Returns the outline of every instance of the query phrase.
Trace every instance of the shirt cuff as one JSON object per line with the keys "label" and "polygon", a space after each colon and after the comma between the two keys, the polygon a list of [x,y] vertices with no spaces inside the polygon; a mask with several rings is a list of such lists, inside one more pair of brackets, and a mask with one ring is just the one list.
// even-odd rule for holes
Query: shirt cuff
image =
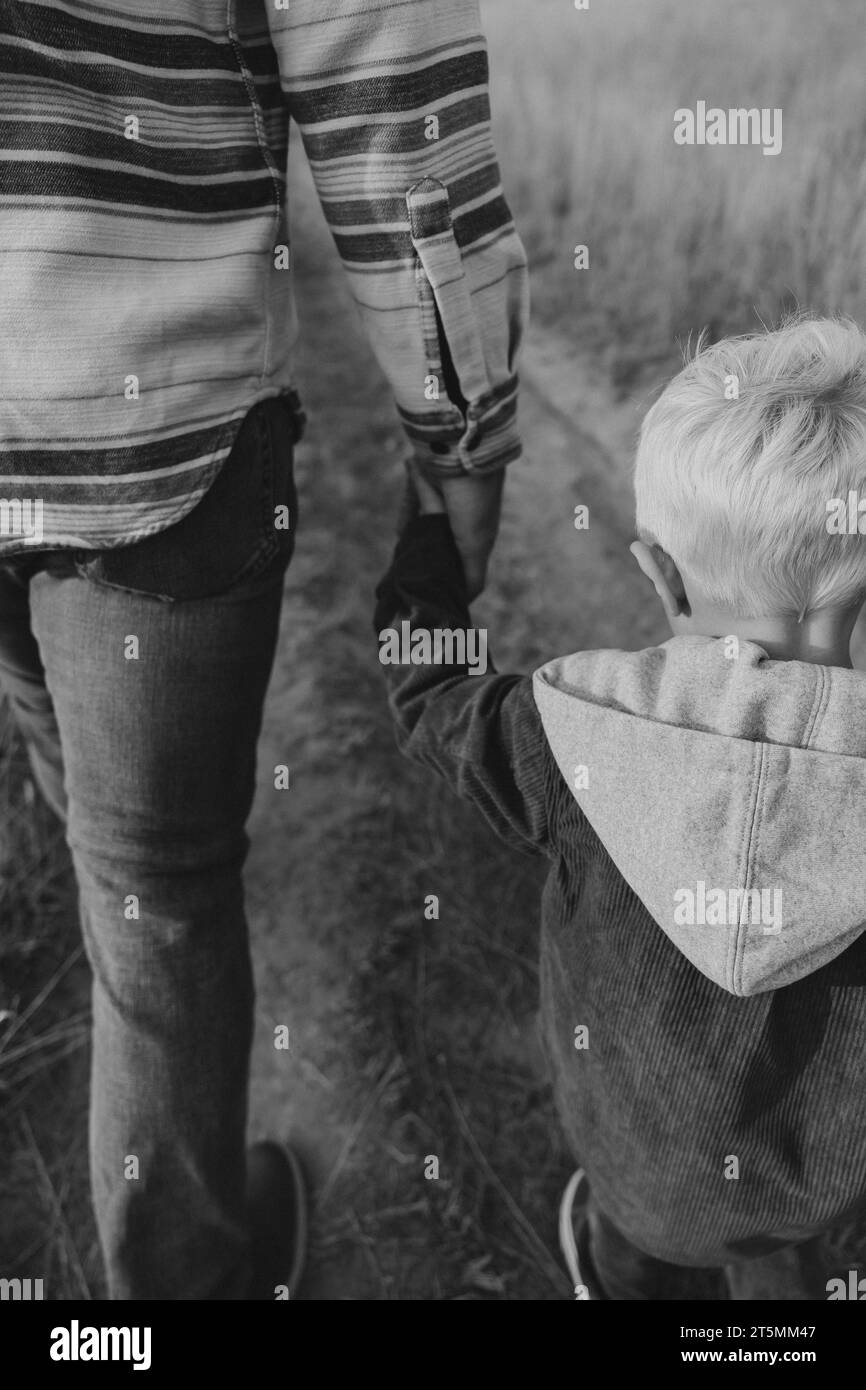
{"label": "shirt cuff", "polygon": [[522,444],[516,425],[517,375],[468,404],[465,416],[455,408],[444,419],[441,413],[419,416],[400,411],[405,430],[412,444],[413,460],[424,475],[431,479],[461,475],[483,475],[496,472],[522,456]]}

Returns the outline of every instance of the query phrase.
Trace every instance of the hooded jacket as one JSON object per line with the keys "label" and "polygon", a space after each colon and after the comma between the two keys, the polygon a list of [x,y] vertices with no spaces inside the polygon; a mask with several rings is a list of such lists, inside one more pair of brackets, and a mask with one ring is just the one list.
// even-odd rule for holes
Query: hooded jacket
{"label": "hooded jacket", "polygon": [[[830,1230],[866,1221],[866,674],[770,657],[755,643],[681,636],[649,650],[584,652],[550,661],[528,678],[439,666],[386,667],[399,744],[408,755],[432,767],[481,810],[503,840],[549,859],[541,922],[541,1007],[543,1030],[563,1125],[602,1209],[629,1240],[649,1254],[674,1263],[713,1267]],[[444,517],[425,517],[409,525],[380,591],[379,629],[393,609],[416,628],[469,626],[458,560]]]}

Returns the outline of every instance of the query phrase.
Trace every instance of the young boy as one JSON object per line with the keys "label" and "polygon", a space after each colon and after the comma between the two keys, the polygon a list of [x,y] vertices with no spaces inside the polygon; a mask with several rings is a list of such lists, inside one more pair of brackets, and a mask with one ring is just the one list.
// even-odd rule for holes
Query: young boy
{"label": "young boy", "polygon": [[385,665],[399,745],[477,805],[506,843],[550,859],[541,928],[541,1012],[559,1111],[580,1168],[566,1190],[559,1229],[578,1297],[618,1299],[826,1299],[866,1292],[866,1138],[866,676],[852,669],[848,643],[866,592],[866,543],[858,530],[859,506],[866,512],[866,336],[850,321],[799,319],[770,332],[703,347],[666,388],[642,423],[635,474],[638,541],[630,549],[664,607],[674,637],[644,652],[588,651],[552,660],[529,678],[449,663],[471,632],[460,563],[437,493],[416,476],[420,514],[407,523],[377,597],[376,626],[384,662],[394,633],[408,620],[419,660],[438,650],[440,664]]}

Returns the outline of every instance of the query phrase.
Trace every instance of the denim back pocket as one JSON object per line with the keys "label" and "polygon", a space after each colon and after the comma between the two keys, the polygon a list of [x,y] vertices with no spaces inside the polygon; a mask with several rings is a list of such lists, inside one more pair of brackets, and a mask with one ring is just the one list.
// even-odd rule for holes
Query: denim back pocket
{"label": "denim back pocket", "polygon": [[80,576],[96,583],[173,602],[222,595],[239,584],[262,576],[272,567],[285,569],[292,556],[297,520],[297,497],[293,468],[294,443],[302,436],[304,418],[295,392],[257,402],[244,418],[227,460],[201,501],[177,523],[156,534],[120,548],[80,554],[75,564]]}

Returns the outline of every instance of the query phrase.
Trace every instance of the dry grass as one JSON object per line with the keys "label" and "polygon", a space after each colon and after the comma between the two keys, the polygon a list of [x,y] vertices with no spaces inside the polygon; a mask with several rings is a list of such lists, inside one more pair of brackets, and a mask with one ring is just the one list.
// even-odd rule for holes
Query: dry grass
{"label": "dry grass", "polygon": [[[668,365],[674,340],[706,324],[716,334],[753,330],[795,303],[820,312],[847,312],[866,321],[866,291],[861,266],[866,234],[866,108],[862,102],[861,13],[846,0],[678,0],[607,0],[579,13],[565,0],[482,0],[493,69],[494,120],[506,191],[530,254],[536,311],[569,335],[575,345],[601,354],[624,385],[654,363]],[[702,100],[720,107],[783,108],[782,154],[766,158],[757,147],[679,147],[673,141],[674,111]],[[590,248],[590,270],[573,270],[573,247],[580,242]]]}
{"label": "dry grass", "polygon": [[[554,1252],[554,1212],[570,1159],[561,1140],[536,1036],[538,911],[544,866],[506,853],[476,815],[423,773],[405,766],[394,778],[389,817],[369,823],[371,862],[382,861],[382,846],[387,844],[390,872],[379,877],[375,900],[380,930],[364,968],[353,985],[353,1050],[377,1076],[397,1062],[383,1109],[389,1148],[360,1170],[376,1198],[366,1203],[380,1263],[390,1273],[394,1297],[460,1300],[568,1298],[568,1282]],[[424,921],[419,906],[433,889],[440,895],[441,921]],[[419,1182],[419,1154],[439,1159],[439,1180]],[[357,899],[357,884],[340,886]]]}
{"label": "dry grass", "polygon": [[102,1285],[89,1206],[86,1157],[86,1091],[89,1018],[88,973],[82,957],[75,906],[74,884],[61,828],[37,797],[24,752],[5,707],[0,705],[0,1067],[0,1123],[5,1141],[0,1148],[0,1272],[4,1277],[43,1278],[47,1296],[58,1300],[88,1298]]}

